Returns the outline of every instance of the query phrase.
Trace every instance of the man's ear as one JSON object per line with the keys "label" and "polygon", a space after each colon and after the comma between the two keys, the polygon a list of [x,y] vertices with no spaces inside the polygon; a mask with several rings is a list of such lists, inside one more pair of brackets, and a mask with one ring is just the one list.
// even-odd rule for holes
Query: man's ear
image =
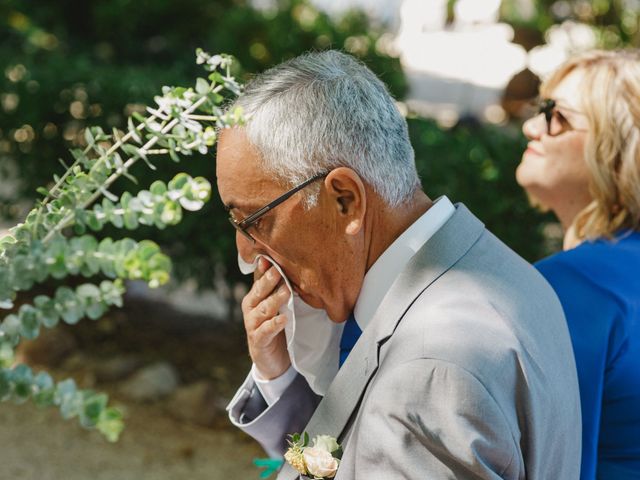
{"label": "man's ear", "polygon": [[333,203],[335,209],[338,217],[344,220],[344,230],[347,235],[356,235],[361,229],[364,223],[364,219],[366,210],[366,191],[365,186],[359,175],[352,169],[345,167],[340,167],[331,171],[326,177],[324,182],[328,195],[329,201]]}

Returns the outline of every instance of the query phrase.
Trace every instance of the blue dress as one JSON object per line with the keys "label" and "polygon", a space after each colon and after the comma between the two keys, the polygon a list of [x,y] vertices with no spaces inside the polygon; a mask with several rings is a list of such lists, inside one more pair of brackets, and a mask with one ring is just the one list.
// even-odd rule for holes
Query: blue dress
{"label": "blue dress", "polygon": [[563,306],[572,340],[577,366],[581,400],[583,431],[583,450],[581,480],[603,479],[612,480],[640,479],[640,232],[628,232],[614,241],[600,239],[554,255],[537,263],[536,267],[554,288]]}

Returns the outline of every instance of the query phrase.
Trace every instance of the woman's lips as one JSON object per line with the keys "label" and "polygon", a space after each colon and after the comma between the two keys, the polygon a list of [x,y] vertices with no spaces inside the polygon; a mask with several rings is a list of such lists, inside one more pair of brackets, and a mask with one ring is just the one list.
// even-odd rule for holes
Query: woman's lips
{"label": "woman's lips", "polygon": [[525,152],[525,155],[531,155],[542,156],[542,153],[530,146],[529,145]]}

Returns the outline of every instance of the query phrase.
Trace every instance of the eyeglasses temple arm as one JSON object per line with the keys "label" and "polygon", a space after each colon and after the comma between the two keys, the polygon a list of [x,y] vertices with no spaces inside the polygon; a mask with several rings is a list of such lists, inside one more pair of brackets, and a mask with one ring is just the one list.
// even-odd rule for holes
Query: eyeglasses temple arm
{"label": "eyeglasses temple arm", "polygon": [[241,228],[245,228],[250,225],[256,219],[260,217],[273,208],[277,206],[308,185],[322,177],[327,175],[327,173],[323,173],[315,176],[304,182],[275,200],[266,205],[246,218],[238,224]]}

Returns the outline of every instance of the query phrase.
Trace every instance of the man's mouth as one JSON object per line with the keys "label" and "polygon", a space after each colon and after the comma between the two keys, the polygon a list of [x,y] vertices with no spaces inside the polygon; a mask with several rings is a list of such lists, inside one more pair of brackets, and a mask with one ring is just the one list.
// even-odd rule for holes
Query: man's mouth
{"label": "man's mouth", "polygon": [[313,302],[313,299],[309,297],[306,293],[302,291],[300,287],[294,283],[290,282],[292,288],[294,293],[295,294],[306,303],[311,304],[310,302]]}
{"label": "man's mouth", "polygon": [[293,292],[299,296],[301,296],[301,291],[297,284],[290,282],[290,284],[293,290]]}

